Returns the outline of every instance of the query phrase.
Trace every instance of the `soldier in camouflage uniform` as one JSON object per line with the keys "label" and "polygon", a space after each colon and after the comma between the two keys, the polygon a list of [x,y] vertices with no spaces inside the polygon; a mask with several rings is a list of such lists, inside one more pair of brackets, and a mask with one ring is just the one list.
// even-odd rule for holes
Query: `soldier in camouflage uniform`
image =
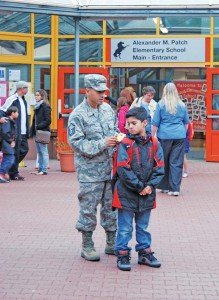
{"label": "soldier in camouflage uniform", "polygon": [[97,223],[96,214],[98,204],[101,204],[100,213],[100,218],[101,226],[105,229],[106,235],[106,241],[105,254],[114,254],[114,244],[116,229],[116,212],[112,210],[111,172],[112,166],[112,156],[113,148],[116,144],[116,136],[117,132],[116,121],[116,117],[110,106],[104,102],[105,91],[108,89],[106,85],[106,77],[96,74],[85,75],[85,80],[86,96],[81,104],[74,109],[69,118],[68,127],[68,138],[71,145],[75,152],[75,161],[80,188],[78,196],[80,207],[80,214],[76,226],[79,232],[82,232],[82,249],[81,256],[90,261],[96,261],[101,258],[94,248],[94,243],[92,239],[92,235]]}

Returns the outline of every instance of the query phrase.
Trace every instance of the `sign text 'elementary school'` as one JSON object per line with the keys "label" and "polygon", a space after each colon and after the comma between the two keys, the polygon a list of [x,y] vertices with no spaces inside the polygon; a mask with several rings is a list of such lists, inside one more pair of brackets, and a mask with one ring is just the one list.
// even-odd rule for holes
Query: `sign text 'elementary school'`
{"label": "sign text 'elementary school'", "polygon": [[156,38],[148,38],[130,39],[111,39],[111,61],[114,62],[205,62],[205,38],[168,38],[164,39]]}

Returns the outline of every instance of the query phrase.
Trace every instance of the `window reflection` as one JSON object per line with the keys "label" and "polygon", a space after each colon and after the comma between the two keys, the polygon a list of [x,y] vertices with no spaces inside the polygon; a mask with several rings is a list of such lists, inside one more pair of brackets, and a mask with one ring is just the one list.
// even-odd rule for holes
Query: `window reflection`
{"label": "window reflection", "polygon": [[[102,60],[102,39],[80,39],[80,43],[79,45],[80,49],[79,54],[79,60],[82,62],[101,62]],[[73,39],[59,39],[59,61],[74,61],[74,50],[75,40]]]}
{"label": "window reflection", "polygon": [[217,34],[219,33],[219,17],[215,17],[214,20],[214,33]]}
{"label": "window reflection", "polygon": [[219,59],[219,39],[214,39],[214,52],[213,50],[214,56],[214,61],[217,61],[218,63]]}
{"label": "window reflection", "polygon": [[0,55],[26,55],[27,53],[27,49],[26,42],[22,41],[16,41],[4,40],[0,40]]}
{"label": "window reflection", "polygon": [[59,51],[58,49],[59,57],[59,61],[74,61],[74,48],[75,43],[74,39],[59,39]]}
{"label": "window reflection", "polygon": [[219,90],[219,75],[213,75],[213,88],[212,86],[213,90]]}
{"label": "window reflection", "polygon": [[209,34],[210,32],[210,18],[208,17],[183,17],[177,16],[179,17],[165,17],[161,18],[163,26],[167,28],[169,34]]}
{"label": "window reflection", "polygon": [[219,130],[219,116],[218,118],[212,119],[212,129],[215,130]]}
{"label": "window reflection", "polygon": [[80,42],[80,52],[79,59],[80,61],[89,62],[101,62],[102,60],[102,39],[81,39]]}
{"label": "window reflection", "polygon": [[[64,95],[64,108],[67,109],[72,108],[73,110],[75,106],[74,99],[74,94],[68,94],[70,93]],[[83,101],[84,97],[84,94],[79,94],[79,104]]]}
{"label": "window reflection", "polygon": [[219,95],[213,95],[212,108],[214,110],[219,110]]}
{"label": "window reflection", "polygon": [[[67,89],[74,89],[74,76],[75,78],[74,74],[65,74],[64,84],[64,88]],[[84,74],[79,74],[79,89],[83,89],[84,87]]]}
{"label": "window reflection", "polygon": [[43,14],[35,14],[34,25],[35,27],[34,32],[38,34],[50,34],[51,32],[51,16]]}
{"label": "window reflection", "polygon": [[43,89],[47,91],[49,101],[51,101],[51,96],[50,98],[51,92],[51,71],[50,66],[46,65],[35,65],[34,68],[34,91],[38,90],[39,89]]}
{"label": "window reflection", "polygon": [[11,32],[17,32],[26,33],[30,33],[30,15],[29,13],[17,12],[13,12],[0,10],[0,31]]}
{"label": "window reflection", "polygon": [[50,61],[50,51],[51,47],[50,43],[50,39],[42,38],[35,38],[34,49],[34,60],[37,61]]}
{"label": "window reflection", "polygon": [[156,25],[152,18],[147,18],[143,20],[108,20],[107,23],[107,34],[115,35],[124,34],[155,34],[156,32]]}
{"label": "window reflection", "polygon": [[73,103],[74,103],[74,99],[73,94],[65,94],[64,97],[64,107],[65,109],[74,108]]}
{"label": "window reflection", "polygon": [[[102,34],[102,21],[97,21],[81,20],[79,23],[79,33],[82,35],[97,35]],[[66,35],[74,35],[75,33],[75,27],[74,18],[72,17],[64,16],[60,16],[59,19],[59,34]]]}

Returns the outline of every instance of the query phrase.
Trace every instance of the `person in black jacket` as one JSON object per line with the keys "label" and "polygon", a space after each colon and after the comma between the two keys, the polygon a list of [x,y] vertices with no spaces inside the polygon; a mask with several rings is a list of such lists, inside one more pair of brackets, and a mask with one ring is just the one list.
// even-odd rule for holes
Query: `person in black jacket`
{"label": "person in black jacket", "polygon": [[17,137],[15,146],[14,151],[15,149],[15,160],[12,166],[9,171],[10,179],[13,180],[24,180],[24,177],[20,176],[18,169],[19,164],[25,157],[29,149],[27,140],[29,136],[29,127],[27,107],[27,103],[24,96],[28,93],[28,86],[27,82],[23,81],[19,81],[16,85],[16,93],[6,99],[6,101],[2,107],[0,107],[0,122],[2,123],[6,122],[6,112],[9,107],[14,106],[18,107],[18,118],[15,120],[17,129]]}
{"label": "person in black jacket", "polygon": [[114,190],[113,207],[118,209],[118,228],[116,240],[115,251],[117,258],[117,266],[120,270],[127,271],[131,271],[130,258],[130,253],[131,249],[128,244],[132,237],[133,225],[133,218],[135,219],[136,229],[136,239],[137,243],[135,249],[138,253],[138,263],[152,267],[161,267],[160,262],[155,258],[151,249],[151,235],[147,230],[149,222],[151,211],[156,205],[156,187],[162,179],[164,175],[163,151],[157,139],[146,134],[145,128],[147,124],[147,111],[142,107],[136,107],[128,111],[126,115],[127,127],[129,134],[121,142],[118,147],[117,158],[117,174],[118,178],[115,184]]}
{"label": "person in black jacket", "polygon": [[14,147],[15,149],[16,133],[16,126],[15,121],[18,117],[18,108],[14,106],[11,106],[6,112],[6,116],[7,116],[6,120],[7,121],[2,124],[1,123],[2,128],[1,133],[2,138],[1,143],[1,149],[3,153],[3,158],[0,167],[0,183],[7,183],[9,182],[8,177],[8,172],[11,167],[13,165],[15,158],[14,152],[15,153]]}
{"label": "person in black jacket", "polygon": [[[36,135],[36,130],[50,131],[51,117],[51,107],[50,107],[46,91],[42,89],[35,91],[36,106],[35,104],[34,116],[30,132],[30,136],[33,137]],[[33,174],[40,175],[47,175],[47,168],[49,163],[49,159],[48,148],[47,144],[36,142],[36,146],[38,158],[38,162],[39,166],[37,172],[33,172]]]}

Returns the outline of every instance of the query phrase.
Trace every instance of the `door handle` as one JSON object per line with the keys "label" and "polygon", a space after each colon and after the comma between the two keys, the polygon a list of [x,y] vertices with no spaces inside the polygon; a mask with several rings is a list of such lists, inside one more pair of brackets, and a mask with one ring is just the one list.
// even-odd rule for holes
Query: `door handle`
{"label": "door handle", "polygon": [[59,113],[59,119],[64,118],[68,118],[70,114],[66,113],[66,114]]}
{"label": "door handle", "polygon": [[207,115],[206,118],[209,119],[215,119],[219,118],[219,115]]}

